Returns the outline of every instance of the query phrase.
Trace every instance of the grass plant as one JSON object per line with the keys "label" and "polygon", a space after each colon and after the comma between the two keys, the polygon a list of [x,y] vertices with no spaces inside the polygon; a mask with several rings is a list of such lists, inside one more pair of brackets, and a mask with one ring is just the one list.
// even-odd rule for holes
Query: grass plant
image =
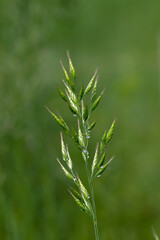
{"label": "grass plant", "polygon": [[[85,169],[88,181],[88,188],[83,184],[81,179],[78,173],[74,171],[72,159],[70,155],[68,145],[64,143],[63,132],[60,133],[61,144],[62,160],[56,159],[57,160],[65,175],[70,179],[74,186],[70,187],[69,192],[75,201],[82,211],[89,215],[93,222],[95,234],[95,239],[99,240],[99,236],[97,220],[96,208],[94,194],[93,182],[95,178],[100,177],[112,160],[114,158],[105,161],[106,157],[106,147],[108,143],[112,137],[115,125],[115,120],[111,125],[108,131],[105,130],[101,139],[99,143],[96,144],[95,151],[93,159],[90,159],[90,154],[88,150],[88,145],[90,137],[90,133],[94,127],[97,121],[90,122],[90,118],[92,113],[98,106],[101,100],[104,91],[102,91],[100,95],[97,96],[97,82],[98,84],[97,69],[86,87],[82,86],[78,91],[76,85],[76,72],[69,54],[69,52],[67,53],[69,64],[69,74],[65,69],[62,62],[61,63],[62,68],[64,72],[65,78],[63,81],[65,89],[64,91],[59,88],[58,89],[61,98],[65,101],[69,108],[71,112],[77,120],[77,130],[67,124],[62,117],[55,115],[47,106],[47,109],[55,119],[62,129],[64,133],[70,137],[73,141],[78,150],[81,152],[82,157],[85,164]],[[89,103],[87,103],[86,96],[90,94],[90,98]]]}

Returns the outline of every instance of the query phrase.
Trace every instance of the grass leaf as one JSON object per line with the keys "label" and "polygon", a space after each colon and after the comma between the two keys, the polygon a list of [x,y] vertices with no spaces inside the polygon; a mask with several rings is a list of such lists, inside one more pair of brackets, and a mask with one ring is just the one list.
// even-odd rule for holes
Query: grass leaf
{"label": "grass leaf", "polygon": [[106,156],[106,152],[104,152],[98,164],[97,169],[99,169],[103,164],[105,160]]}
{"label": "grass leaf", "polygon": [[68,178],[74,182],[74,180],[72,174],[68,172],[64,166],[63,166],[59,160],[58,158],[57,160],[61,167],[64,173]]}
{"label": "grass leaf", "polygon": [[94,127],[96,123],[96,121],[95,121],[88,127],[88,131],[91,131]]}
{"label": "grass leaf", "polygon": [[91,107],[91,112],[95,110],[97,107],[100,101],[103,94],[103,90],[99,97],[95,100]]}
{"label": "grass leaf", "polygon": [[60,135],[61,139],[61,147],[62,157],[65,162],[67,161],[67,153],[63,139],[63,136],[61,131]]}
{"label": "grass leaf", "polygon": [[68,94],[71,100],[76,104],[77,104],[77,98],[75,94],[74,93],[66,83],[63,79],[63,82],[66,88]]}
{"label": "grass leaf", "polygon": [[73,82],[66,70],[63,65],[62,61],[60,61],[61,65],[65,75],[66,79],[66,80],[73,91],[75,90],[75,87]]}
{"label": "grass leaf", "polygon": [[97,85],[97,81],[98,83],[97,76],[96,79],[91,93],[91,102],[93,103],[94,100],[96,95]]}
{"label": "grass leaf", "polygon": [[97,144],[94,157],[91,169],[91,175],[93,176],[95,172],[97,166],[98,160],[98,151],[99,145],[97,142]]}
{"label": "grass leaf", "polygon": [[65,94],[64,95],[63,91],[58,87],[57,86],[59,94],[63,100],[67,102],[67,98]]}
{"label": "grass leaf", "polygon": [[107,131],[106,142],[107,144],[111,139],[112,138],[115,126],[115,120],[114,120],[108,132]]}
{"label": "grass leaf", "polygon": [[89,199],[89,195],[87,190],[84,185],[83,185],[81,180],[80,179],[78,175],[77,176],[78,184],[80,191],[82,195],[83,196],[88,200]]}
{"label": "grass leaf", "polygon": [[102,137],[102,139],[100,145],[100,152],[102,153],[106,145],[107,133],[106,129]]}
{"label": "grass leaf", "polygon": [[81,101],[84,94],[84,87],[82,86],[79,93],[79,98],[78,96],[79,101]]}
{"label": "grass leaf", "polygon": [[85,121],[88,119],[88,109],[87,104],[84,108],[82,114],[84,122]]}
{"label": "grass leaf", "polygon": [[71,171],[72,169],[72,161],[69,153],[68,146],[69,145],[66,145],[67,155],[67,164],[70,169]]}
{"label": "grass leaf", "polygon": [[67,125],[62,118],[62,117],[59,118],[52,112],[51,111],[46,105],[46,108],[54,118],[59,125],[64,129],[67,134],[69,134],[69,129]]}
{"label": "grass leaf", "polygon": [[84,147],[85,145],[84,139],[80,126],[79,119],[78,121],[78,140],[81,147]]}
{"label": "grass leaf", "polygon": [[113,159],[113,156],[105,165],[100,167],[100,168],[96,174],[95,176],[98,177],[100,177],[102,173],[103,173],[106,168],[110,163]]}
{"label": "grass leaf", "polygon": [[97,70],[96,70],[92,78],[88,84],[84,92],[84,96],[85,95],[89,92],[92,87],[93,83],[97,73]]}
{"label": "grass leaf", "polygon": [[82,211],[87,212],[85,206],[84,206],[82,201],[78,198],[69,190],[68,190],[71,195],[75,201]]}
{"label": "grass leaf", "polygon": [[69,52],[68,50],[67,52],[67,56],[69,61],[69,65],[70,73],[71,73],[74,80],[76,80],[76,73],[73,65],[72,62]]}

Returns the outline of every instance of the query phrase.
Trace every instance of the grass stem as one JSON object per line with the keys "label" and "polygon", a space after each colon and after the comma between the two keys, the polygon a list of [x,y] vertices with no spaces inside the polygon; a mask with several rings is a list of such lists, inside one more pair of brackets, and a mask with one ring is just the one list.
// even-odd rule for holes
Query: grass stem
{"label": "grass stem", "polygon": [[[92,204],[94,216],[94,221],[93,219],[94,226],[95,236],[95,240],[99,240],[99,235],[97,221],[96,207],[95,202],[94,192],[93,185],[91,181],[89,168],[88,163],[88,159],[86,155],[86,161],[85,163],[86,169],[88,180],[89,186],[91,197]],[[88,151],[86,147],[86,149],[86,154]]]}

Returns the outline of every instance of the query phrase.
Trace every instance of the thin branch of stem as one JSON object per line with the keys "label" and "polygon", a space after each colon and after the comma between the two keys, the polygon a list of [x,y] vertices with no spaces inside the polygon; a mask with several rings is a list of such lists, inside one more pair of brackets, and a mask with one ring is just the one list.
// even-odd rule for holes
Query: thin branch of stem
{"label": "thin branch of stem", "polygon": [[[97,219],[96,208],[94,195],[94,191],[91,179],[91,176],[89,168],[88,159],[88,154],[89,156],[88,149],[88,140],[87,138],[85,149],[85,153],[86,159],[85,164],[88,180],[89,187],[90,191],[92,204],[93,210],[94,219],[93,220],[94,226],[95,236],[95,240],[99,240],[99,235],[98,230]],[[83,129],[85,133],[86,131],[86,127],[84,125]],[[86,121],[86,125],[88,126],[88,121]]]}
{"label": "thin branch of stem", "polygon": [[95,236],[95,240],[99,240],[99,236],[98,229],[97,221],[96,208],[95,203],[94,192],[92,182],[90,180],[90,174],[88,164],[88,159],[86,155],[86,161],[85,163],[86,169],[88,180],[89,186],[91,197],[92,204],[93,208],[94,219],[93,220],[94,226]]}

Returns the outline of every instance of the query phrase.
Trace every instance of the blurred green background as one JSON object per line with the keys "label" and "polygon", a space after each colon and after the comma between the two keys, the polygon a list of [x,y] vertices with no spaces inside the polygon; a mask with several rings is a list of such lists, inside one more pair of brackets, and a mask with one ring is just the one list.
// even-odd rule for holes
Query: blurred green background
{"label": "blurred green background", "polygon": [[[97,67],[99,68],[99,92],[104,88],[106,89],[101,103],[94,114],[97,124],[92,134],[90,147],[91,155],[93,155],[95,144],[101,137],[105,128],[110,126],[113,119],[117,119],[114,137],[108,148],[108,156],[116,155],[115,159],[101,178],[95,181],[96,202],[98,215],[98,222],[101,240],[132,240],[153,239],[151,227],[152,225],[160,236],[160,13],[160,0],[136,0],[132,1],[122,0],[92,0],[87,1],[81,0],[22,0],[0,0],[0,7],[0,169],[0,239],[7,240],[64,240],[95,239],[91,220],[80,211],[67,191],[68,183],[56,161],[56,156],[60,157],[59,127],[43,106],[46,105],[57,114],[61,113],[67,123],[73,123],[74,119],[58,95],[56,85],[62,86],[63,75],[59,62],[60,58],[67,67],[66,49],[69,49],[77,74],[78,81],[86,85]],[[79,170],[83,180],[86,179],[82,172],[84,164],[77,151],[69,140],[69,145],[75,168]]]}

